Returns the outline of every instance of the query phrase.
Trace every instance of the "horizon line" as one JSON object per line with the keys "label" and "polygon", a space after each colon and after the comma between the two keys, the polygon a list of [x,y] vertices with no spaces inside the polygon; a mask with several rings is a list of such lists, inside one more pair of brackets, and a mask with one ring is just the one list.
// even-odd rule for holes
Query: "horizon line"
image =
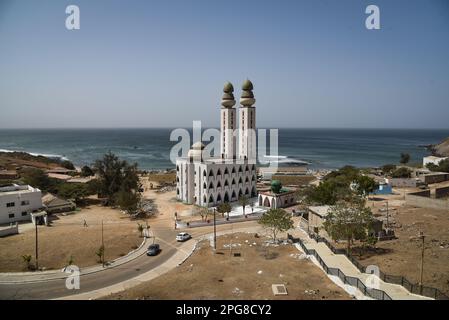
{"label": "horizon line", "polygon": [[[0,128],[0,131],[11,130],[111,130],[111,129],[115,130],[146,129],[175,129],[179,128],[186,129],[192,129],[191,127],[185,126],[163,126],[143,127],[137,127],[18,127]],[[343,127],[293,127],[289,126],[283,127],[268,127],[261,127],[256,129],[293,129],[316,130],[382,130],[449,130],[449,128],[428,128],[424,127],[420,128],[406,127]],[[219,128],[215,126],[203,126],[202,129]]]}

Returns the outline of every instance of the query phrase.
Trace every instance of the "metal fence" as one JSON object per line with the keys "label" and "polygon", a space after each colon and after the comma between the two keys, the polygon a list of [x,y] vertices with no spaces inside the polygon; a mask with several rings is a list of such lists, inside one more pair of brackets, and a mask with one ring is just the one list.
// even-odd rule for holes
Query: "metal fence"
{"label": "metal fence", "polygon": [[[410,282],[406,277],[386,274],[379,270],[379,278],[383,281],[387,283],[397,284],[402,286],[411,293],[420,295],[424,296],[438,300],[449,300],[449,297],[444,294],[441,290],[432,287],[424,286]],[[322,242],[326,244],[329,249],[335,254],[342,254],[346,256],[357,268],[360,272],[365,273],[367,269],[355,259],[352,255],[348,255],[346,249],[340,249],[336,248],[325,238],[318,236],[315,234],[309,233],[310,237],[318,242]]]}
{"label": "metal fence", "polygon": [[331,275],[336,276],[344,283],[357,288],[365,295],[374,299],[379,300],[393,300],[388,294],[381,290],[367,287],[360,279],[356,277],[346,276],[339,268],[335,268],[329,267],[325,263],[314,249],[307,249],[301,239],[297,238],[293,238],[289,233],[288,238],[292,241],[299,244],[304,252],[308,255],[313,255],[317,260],[320,265],[326,273]]}

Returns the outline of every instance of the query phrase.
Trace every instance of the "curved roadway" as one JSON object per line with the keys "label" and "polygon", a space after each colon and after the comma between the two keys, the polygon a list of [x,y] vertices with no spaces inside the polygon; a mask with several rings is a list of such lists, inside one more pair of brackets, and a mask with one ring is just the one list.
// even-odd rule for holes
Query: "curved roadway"
{"label": "curved roadway", "polygon": [[[80,290],[68,290],[65,285],[65,279],[49,280],[31,283],[15,284],[0,284],[0,299],[4,300],[9,299],[53,299],[91,291],[106,287],[131,279],[152,269],[160,265],[170,259],[176,252],[181,244],[176,242],[175,238],[178,231],[172,229],[155,227],[156,242],[160,243],[162,251],[158,256],[150,257],[143,255],[135,259],[118,266],[94,273],[80,276]],[[189,231],[194,238],[213,232],[212,227],[200,227],[202,228],[190,229]],[[232,228],[232,225],[217,226],[217,230],[228,230]],[[244,222],[244,226],[252,222]]]}

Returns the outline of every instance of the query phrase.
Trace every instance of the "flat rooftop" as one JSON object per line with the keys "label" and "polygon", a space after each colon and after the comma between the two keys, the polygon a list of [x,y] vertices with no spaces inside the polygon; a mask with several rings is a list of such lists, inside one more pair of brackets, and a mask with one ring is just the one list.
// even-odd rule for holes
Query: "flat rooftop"
{"label": "flat rooftop", "polygon": [[37,188],[32,187],[28,185],[9,185],[11,186],[0,187],[0,195],[13,194],[17,194],[34,192],[38,192],[41,191]]}
{"label": "flat rooftop", "polygon": [[330,208],[330,206],[326,205],[322,206],[312,206],[308,207],[308,209],[319,216],[323,218],[327,216]]}

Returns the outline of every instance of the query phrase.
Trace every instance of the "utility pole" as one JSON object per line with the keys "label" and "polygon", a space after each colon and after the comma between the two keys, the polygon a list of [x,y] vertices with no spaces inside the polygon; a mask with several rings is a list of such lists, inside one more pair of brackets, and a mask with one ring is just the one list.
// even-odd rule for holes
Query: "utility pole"
{"label": "utility pole", "polygon": [[423,273],[424,257],[424,253],[425,237],[423,232],[421,231],[419,235],[422,241],[421,261],[420,279],[420,283],[419,281],[420,287],[420,293],[422,296],[423,288]]}
{"label": "utility pole", "polygon": [[214,221],[213,219],[214,225],[213,224],[214,229],[214,251],[216,251],[216,210],[214,206],[213,212],[214,216]]}
{"label": "utility pole", "polygon": [[102,264],[104,268],[105,265],[105,255],[104,238],[104,232],[103,219],[102,221],[101,235],[102,247]]}
{"label": "utility pole", "polygon": [[389,205],[387,200],[386,204],[387,204],[386,208],[387,212],[386,210],[386,214],[387,222],[386,220],[387,224],[386,227],[388,230],[389,226]]}
{"label": "utility pole", "polygon": [[39,268],[38,261],[38,225],[36,217],[34,217],[35,229],[35,248],[36,266],[36,270],[40,269]]}

